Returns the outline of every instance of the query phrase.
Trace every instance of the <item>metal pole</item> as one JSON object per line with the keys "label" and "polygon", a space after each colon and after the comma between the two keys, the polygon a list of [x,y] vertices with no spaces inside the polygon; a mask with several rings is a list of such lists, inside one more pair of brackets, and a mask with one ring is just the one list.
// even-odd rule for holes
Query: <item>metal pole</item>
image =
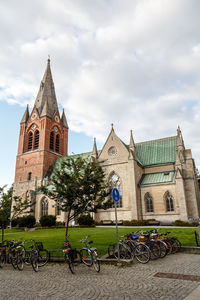
{"label": "metal pole", "polygon": [[115,207],[115,218],[116,228],[117,242],[118,256],[118,263],[120,266],[120,259],[119,244],[119,239],[118,228],[117,213],[117,206],[116,202],[114,203]]}

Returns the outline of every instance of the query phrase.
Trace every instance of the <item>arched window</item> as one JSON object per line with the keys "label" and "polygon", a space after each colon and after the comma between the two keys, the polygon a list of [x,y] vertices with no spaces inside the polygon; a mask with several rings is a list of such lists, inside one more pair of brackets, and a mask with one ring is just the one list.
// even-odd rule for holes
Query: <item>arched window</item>
{"label": "arched window", "polygon": [[166,211],[171,212],[169,211],[174,211],[174,204],[173,197],[168,190],[165,195],[166,210]]}
{"label": "arched window", "polygon": [[144,200],[145,198],[145,204],[146,212],[154,212],[153,204],[153,200],[151,194],[147,192],[145,195]]}
{"label": "arched window", "polygon": [[47,198],[43,198],[41,204],[41,212],[42,216],[47,215],[48,215],[48,199]]}
{"label": "arched window", "polygon": [[31,132],[30,131],[28,138],[28,151],[32,150],[33,137],[33,133]]}
{"label": "arched window", "polygon": [[52,131],[50,134],[50,145],[49,146],[50,150],[54,151],[54,134]]}
{"label": "arched window", "polygon": [[32,172],[29,172],[28,174],[28,178],[26,178],[30,181],[32,178]]}
{"label": "arched window", "polygon": [[[117,207],[122,207],[122,189],[121,182],[119,177],[116,173],[112,173],[111,178],[110,176],[109,184],[111,188],[111,189],[116,188],[118,189],[120,196],[120,198],[118,202],[117,203]],[[114,203],[113,206],[114,208]]]}
{"label": "arched window", "polygon": [[57,215],[61,215],[61,205],[59,201],[57,201],[56,209],[56,213]]}
{"label": "arched window", "polygon": [[56,140],[55,151],[59,153],[59,134],[56,135]]}
{"label": "arched window", "polygon": [[34,149],[37,149],[39,146],[39,132],[37,129],[35,133],[34,144]]}

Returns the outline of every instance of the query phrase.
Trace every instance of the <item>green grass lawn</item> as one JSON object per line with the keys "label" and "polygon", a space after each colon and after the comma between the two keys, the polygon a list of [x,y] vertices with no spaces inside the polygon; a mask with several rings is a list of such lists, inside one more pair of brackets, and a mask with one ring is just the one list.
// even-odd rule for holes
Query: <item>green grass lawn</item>
{"label": "green grass lawn", "polygon": [[[70,233],[69,239],[71,243],[73,248],[81,249],[84,245],[79,241],[89,234],[91,240],[93,240],[93,245],[98,248],[99,257],[107,253],[108,244],[116,242],[116,232],[115,228],[109,228],[111,227],[103,228],[98,227],[94,228],[69,228],[69,235]],[[14,239],[16,240],[21,239],[25,240],[32,239],[43,242],[45,248],[49,250],[55,249],[62,250],[65,232],[65,228],[59,228],[57,229],[44,229],[27,232],[23,231],[19,229],[7,229],[5,232],[5,239],[8,240]],[[183,246],[196,246],[194,232],[194,231],[198,229],[190,228],[162,228],[161,232],[171,231],[171,235],[177,236],[181,242]],[[140,230],[148,230],[148,228],[132,228],[119,228],[119,236],[133,231]]]}

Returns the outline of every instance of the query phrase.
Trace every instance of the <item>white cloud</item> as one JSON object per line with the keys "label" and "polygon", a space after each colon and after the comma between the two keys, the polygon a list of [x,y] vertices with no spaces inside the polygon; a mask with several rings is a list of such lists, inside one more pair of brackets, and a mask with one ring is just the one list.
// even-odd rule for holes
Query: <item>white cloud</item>
{"label": "white cloud", "polygon": [[127,143],[129,139],[129,130],[133,129],[135,142],[164,136],[175,135],[177,126],[181,126],[186,144],[193,149],[193,154],[200,166],[198,130],[200,126],[200,58],[200,20],[199,16],[200,4],[199,0],[177,0],[173,1],[163,0],[140,0],[136,1],[128,0],[85,0],[67,1],[61,0],[55,1],[51,0],[30,2],[9,0],[0,3],[0,40],[1,44],[0,63],[0,100],[6,100],[10,103],[18,103],[23,106],[28,102],[33,105],[45,67],[45,60],[50,53],[52,61],[52,69],[58,100],[66,110],[70,128],[96,137],[103,142],[110,128],[110,123],[114,123],[117,132]]}

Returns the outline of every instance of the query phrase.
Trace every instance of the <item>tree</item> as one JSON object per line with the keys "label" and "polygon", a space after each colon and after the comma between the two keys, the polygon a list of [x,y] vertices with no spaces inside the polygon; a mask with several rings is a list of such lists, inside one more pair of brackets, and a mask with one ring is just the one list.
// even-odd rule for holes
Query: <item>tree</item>
{"label": "tree", "polygon": [[67,212],[66,228],[65,239],[67,239],[69,222],[81,214],[86,213],[95,212],[99,209],[106,209],[112,206],[112,202],[109,196],[110,194],[110,189],[108,185],[105,181],[105,175],[103,170],[99,163],[94,161],[90,162],[79,156],[76,158],[59,159],[59,163],[55,164],[54,168],[50,177],[49,178],[50,184],[47,186],[43,186],[39,189],[46,195],[56,201],[62,211]]}
{"label": "tree", "polygon": [[2,242],[4,238],[4,228],[9,224],[10,220],[10,215],[12,200],[13,187],[11,187],[5,194],[4,190],[6,186],[2,186],[4,187],[0,187],[0,224],[2,232]]}
{"label": "tree", "polygon": [[2,242],[4,239],[4,230],[7,225],[14,219],[18,217],[28,210],[29,210],[30,213],[32,211],[32,207],[35,203],[31,201],[28,197],[24,200],[22,200],[22,198],[18,196],[13,196],[13,186],[6,192],[4,192],[6,186],[2,186],[4,187],[0,187],[0,224],[2,231]]}

